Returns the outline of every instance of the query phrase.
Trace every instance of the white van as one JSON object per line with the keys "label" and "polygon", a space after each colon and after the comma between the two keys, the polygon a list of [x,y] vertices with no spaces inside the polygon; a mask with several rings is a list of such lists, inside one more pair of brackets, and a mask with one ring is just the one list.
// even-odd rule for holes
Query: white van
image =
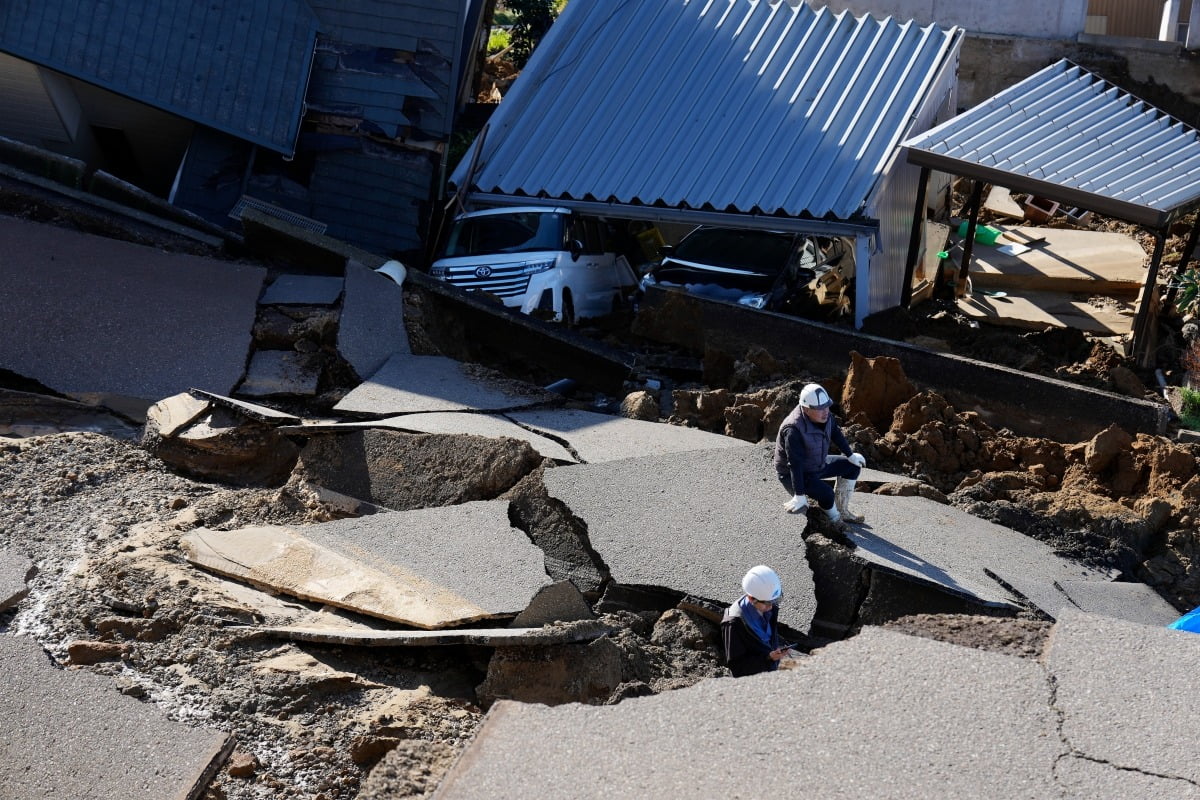
{"label": "white van", "polygon": [[524,206],[469,212],[456,218],[444,250],[430,268],[430,275],[467,290],[487,292],[501,299],[505,305],[526,313],[571,323],[578,319],[605,315],[620,307],[622,298],[632,292],[638,281],[626,257],[619,253],[614,230],[602,219],[585,216],[560,207]]}

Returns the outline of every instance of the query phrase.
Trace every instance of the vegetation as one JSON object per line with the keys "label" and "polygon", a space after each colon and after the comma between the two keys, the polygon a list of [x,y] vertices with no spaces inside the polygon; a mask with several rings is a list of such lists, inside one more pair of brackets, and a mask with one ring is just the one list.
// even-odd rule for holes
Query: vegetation
{"label": "vegetation", "polygon": [[1200,391],[1186,388],[1181,388],[1181,404],[1180,419],[1183,426],[1192,430],[1200,430]]}
{"label": "vegetation", "polygon": [[[511,32],[512,60],[517,69],[523,68],[536,46],[566,3],[566,0],[505,0],[504,5],[506,9],[512,16]],[[495,17],[500,18],[500,10],[498,7]]]}
{"label": "vegetation", "polygon": [[509,47],[511,43],[511,36],[508,30],[503,28],[493,28],[489,36],[487,48],[487,54],[490,56],[503,51]]}

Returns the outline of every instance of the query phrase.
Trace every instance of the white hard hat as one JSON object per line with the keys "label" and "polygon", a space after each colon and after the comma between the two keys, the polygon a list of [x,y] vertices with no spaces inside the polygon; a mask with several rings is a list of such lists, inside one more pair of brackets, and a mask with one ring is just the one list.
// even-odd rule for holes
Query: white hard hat
{"label": "white hard hat", "polygon": [[742,587],[746,595],[761,602],[774,602],[781,597],[782,592],[780,579],[773,569],[765,565],[759,565],[750,569],[742,579]]}
{"label": "white hard hat", "polygon": [[804,386],[800,393],[799,405],[806,408],[815,409],[823,409],[832,406],[832,399],[826,389],[818,383],[811,383]]}

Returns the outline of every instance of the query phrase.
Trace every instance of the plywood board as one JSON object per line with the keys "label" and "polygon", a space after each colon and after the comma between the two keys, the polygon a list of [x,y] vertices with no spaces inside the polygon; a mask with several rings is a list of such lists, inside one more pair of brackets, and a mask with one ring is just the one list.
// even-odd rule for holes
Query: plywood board
{"label": "plywood board", "polygon": [[1039,330],[1049,327],[1073,328],[1106,336],[1128,334],[1132,331],[1136,310],[1133,301],[1108,297],[1093,302],[1087,295],[1056,292],[1023,291],[1018,294],[1010,292],[1001,297],[986,295],[976,287],[975,293],[957,301],[957,309],[970,319],[982,322]]}
{"label": "plywood board", "polygon": [[1020,255],[1006,255],[995,248],[977,244],[973,250],[970,277],[975,288],[1047,290],[1101,293],[1139,291],[1146,278],[1146,254],[1136,240],[1124,234],[1084,230],[1019,226],[1007,229],[1007,235],[998,240],[997,245],[1022,243],[1044,238],[1045,242]]}

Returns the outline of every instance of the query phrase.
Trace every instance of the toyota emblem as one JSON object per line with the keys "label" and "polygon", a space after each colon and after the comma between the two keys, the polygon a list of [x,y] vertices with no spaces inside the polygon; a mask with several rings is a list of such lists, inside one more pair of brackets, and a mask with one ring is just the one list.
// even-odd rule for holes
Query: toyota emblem
{"label": "toyota emblem", "polygon": [[486,266],[481,266],[475,269],[474,273],[477,278],[489,278],[493,272],[492,267],[484,265]]}

